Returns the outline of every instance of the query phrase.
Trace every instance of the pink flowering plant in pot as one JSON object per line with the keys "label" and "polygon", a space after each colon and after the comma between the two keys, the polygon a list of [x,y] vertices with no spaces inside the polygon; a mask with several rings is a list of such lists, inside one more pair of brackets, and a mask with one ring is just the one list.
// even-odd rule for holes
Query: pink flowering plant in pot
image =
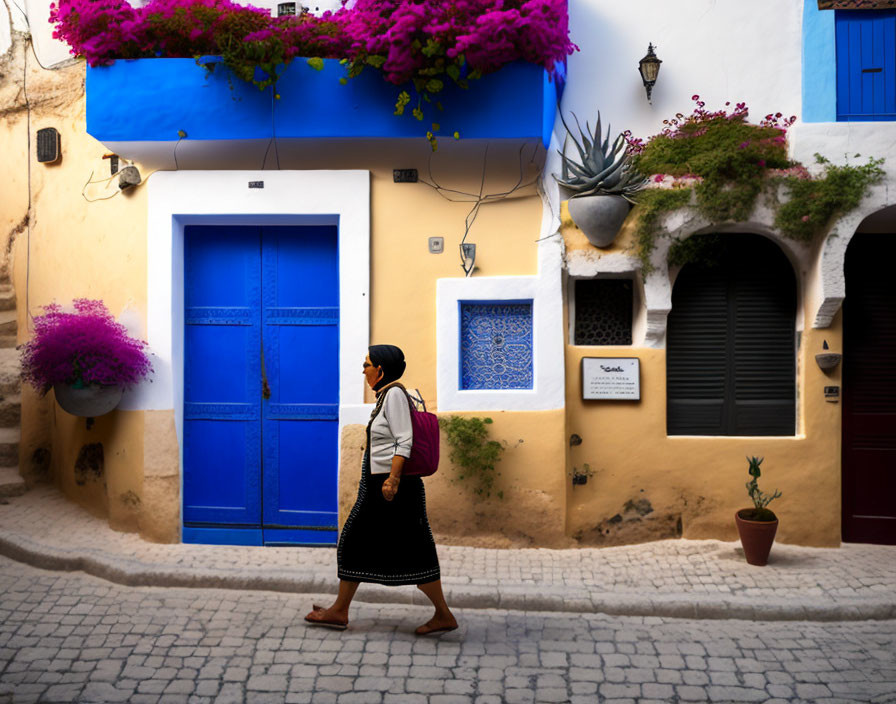
{"label": "pink flowering plant in pot", "polygon": [[[59,0],[51,5],[50,20],[55,26],[54,37],[68,42],[74,55],[83,56],[92,67],[108,64],[119,58],[182,57],[218,56],[236,77],[264,88],[275,84],[284,67],[297,57],[304,57],[312,68],[322,70],[324,59],[339,59],[347,68],[343,83],[367,70],[377,70],[386,82],[398,87],[394,114],[409,114],[423,123],[429,113],[427,137],[435,148],[435,133],[442,129],[433,112],[441,109],[441,92],[449,82],[466,89],[470,82],[519,60],[543,66],[548,72],[577,49],[568,36],[567,0],[358,0],[318,16],[308,13],[272,18],[268,10],[221,0],[152,0],[141,8],[132,7],[126,0]],[[203,64],[211,71],[217,63],[204,60]]]}
{"label": "pink flowering plant in pot", "polygon": [[73,301],[74,312],[65,312],[59,304],[53,303],[44,307],[45,313],[34,318],[34,337],[22,346],[22,378],[44,396],[52,387],[64,409],[76,415],[95,416],[107,412],[116,406],[124,390],[137,384],[150,374],[152,367],[145,350],[147,342],[130,337],[124,325],[117,322],[101,301],[83,298]]}

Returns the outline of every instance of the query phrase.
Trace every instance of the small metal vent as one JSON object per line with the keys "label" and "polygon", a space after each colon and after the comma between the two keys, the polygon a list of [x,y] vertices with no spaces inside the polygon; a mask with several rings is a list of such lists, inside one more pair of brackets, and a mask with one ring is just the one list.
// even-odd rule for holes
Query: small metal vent
{"label": "small metal vent", "polygon": [[57,161],[61,155],[61,142],[59,133],[55,128],[49,127],[37,130],[37,158],[38,162],[49,163]]}

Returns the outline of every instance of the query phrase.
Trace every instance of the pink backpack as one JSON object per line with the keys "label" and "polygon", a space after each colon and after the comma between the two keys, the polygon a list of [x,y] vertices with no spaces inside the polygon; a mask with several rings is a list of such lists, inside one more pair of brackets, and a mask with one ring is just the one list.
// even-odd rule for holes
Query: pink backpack
{"label": "pink backpack", "polygon": [[[437,472],[439,461],[439,448],[440,442],[438,420],[436,415],[426,411],[422,397],[415,399],[409,394],[403,385],[398,382],[394,382],[388,386],[398,386],[405,392],[409,403],[413,437],[411,456],[405,461],[401,476],[429,476]],[[420,403],[423,407],[422,411],[417,410],[414,403]]]}

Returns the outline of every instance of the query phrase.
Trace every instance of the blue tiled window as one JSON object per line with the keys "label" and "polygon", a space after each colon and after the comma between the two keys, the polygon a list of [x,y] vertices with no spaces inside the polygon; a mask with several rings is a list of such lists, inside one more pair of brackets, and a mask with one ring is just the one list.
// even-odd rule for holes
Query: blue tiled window
{"label": "blue tiled window", "polygon": [[533,389],[533,315],[532,300],[508,302],[460,301],[460,389]]}
{"label": "blue tiled window", "polygon": [[890,10],[875,11],[837,11],[835,19],[836,34],[837,90],[837,121],[896,121],[896,11]]}

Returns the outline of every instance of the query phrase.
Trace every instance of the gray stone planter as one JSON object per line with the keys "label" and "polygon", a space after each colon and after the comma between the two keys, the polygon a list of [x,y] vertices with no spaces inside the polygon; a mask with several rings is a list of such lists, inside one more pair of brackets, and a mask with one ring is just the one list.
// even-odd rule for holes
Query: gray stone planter
{"label": "gray stone planter", "polygon": [[67,384],[55,384],[54,389],[56,399],[62,409],[70,414],[83,417],[95,417],[103,415],[113,410],[119,403],[123,393],[123,388],[116,386],[91,385],[84,388],[74,388]]}
{"label": "gray stone planter", "polygon": [[575,223],[586,236],[590,243],[598,247],[608,247],[614,240],[629,212],[629,202],[621,196],[609,195],[593,195],[582,197],[574,197],[569,199],[568,208],[570,216]]}

